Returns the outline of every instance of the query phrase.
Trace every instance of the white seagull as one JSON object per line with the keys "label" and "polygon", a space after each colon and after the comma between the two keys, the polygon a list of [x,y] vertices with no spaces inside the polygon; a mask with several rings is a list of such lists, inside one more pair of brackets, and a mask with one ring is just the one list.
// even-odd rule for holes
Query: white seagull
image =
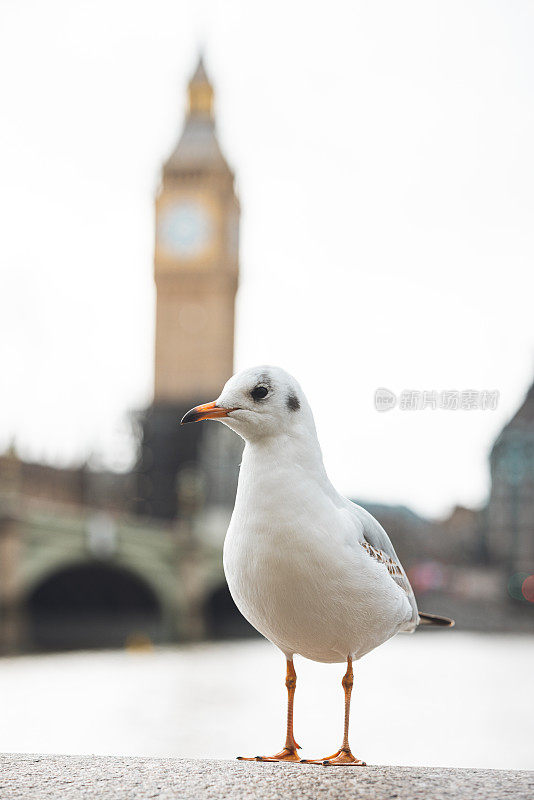
{"label": "white seagull", "polygon": [[[366,765],[352,754],[348,739],[350,699],[353,682],[352,663],[400,632],[413,632],[419,624],[453,626],[453,620],[419,612],[414,593],[388,535],[371,514],[338,493],[326,475],[311,409],[298,382],[280,367],[264,366],[244,370],[229,379],[217,400],[191,409],[182,419],[182,424],[217,418],[242,437],[245,443],[234,510],[224,544],[224,569],[230,592],[240,612],[255,628],[281,650],[287,661],[286,685],[288,693],[287,734],[283,750],[272,756],[258,756],[243,760],[284,761],[330,765]],[[295,654],[323,663],[347,662],[347,670],[342,682],[345,695],[344,735],[341,747],[332,756],[310,760],[300,759],[293,731],[293,702],[297,678],[292,660]]]}

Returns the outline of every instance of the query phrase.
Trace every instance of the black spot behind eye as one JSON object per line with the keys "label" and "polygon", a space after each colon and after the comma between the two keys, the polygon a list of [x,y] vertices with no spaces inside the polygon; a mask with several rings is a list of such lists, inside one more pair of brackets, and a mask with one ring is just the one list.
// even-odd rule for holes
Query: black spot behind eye
{"label": "black spot behind eye", "polygon": [[264,386],[258,385],[251,390],[250,394],[254,401],[258,401],[265,398],[268,393],[268,388]]}
{"label": "black spot behind eye", "polygon": [[300,409],[300,403],[297,396],[293,394],[291,394],[287,397],[287,401],[286,401],[288,409],[292,411],[296,411]]}

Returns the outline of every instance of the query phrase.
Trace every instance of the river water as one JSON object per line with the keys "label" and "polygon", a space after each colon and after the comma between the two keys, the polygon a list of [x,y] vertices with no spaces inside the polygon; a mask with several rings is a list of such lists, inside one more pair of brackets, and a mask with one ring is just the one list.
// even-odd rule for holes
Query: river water
{"label": "river water", "polygon": [[[226,758],[275,752],[283,744],[285,715],[284,658],[267,641],[257,640],[163,648],[148,652],[106,651],[5,658],[0,661],[0,751],[78,754],[108,754]],[[477,634],[454,631],[424,631],[411,636],[399,636],[356,663],[350,738],[354,752],[369,763],[533,769],[534,761],[534,637]],[[295,661],[298,679],[295,709],[295,734],[307,758],[331,754],[340,744],[343,714],[342,665],[320,665],[297,657]]]}

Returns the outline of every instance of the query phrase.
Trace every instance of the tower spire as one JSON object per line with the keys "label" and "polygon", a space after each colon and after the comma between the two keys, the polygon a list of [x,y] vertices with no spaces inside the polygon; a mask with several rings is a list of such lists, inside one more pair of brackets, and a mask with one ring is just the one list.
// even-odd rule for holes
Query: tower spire
{"label": "tower spire", "polygon": [[201,53],[194,73],[189,81],[188,90],[188,97],[189,101],[188,110],[188,116],[202,116],[213,117],[213,102],[214,94],[213,87],[207,75],[204,63],[203,54]]}
{"label": "tower spire", "polygon": [[214,90],[211,82],[207,74],[202,53],[200,53],[196,67],[188,83],[188,105],[184,127],[178,142],[165,165],[164,178],[171,173],[181,173],[193,170],[208,170],[226,174],[233,177],[219,146],[215,132],[215,123],[213,110],[214,98]]}

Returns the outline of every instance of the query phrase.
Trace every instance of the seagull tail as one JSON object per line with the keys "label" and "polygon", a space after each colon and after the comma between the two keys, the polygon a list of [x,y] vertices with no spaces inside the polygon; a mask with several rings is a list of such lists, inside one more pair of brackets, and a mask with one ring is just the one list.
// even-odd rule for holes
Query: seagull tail
{"label": "seagull tail", "polygon": [[448,627],[454,627],[456,623],[452,619],[442,616],[421,612],[419,612],[420,624],[425,626]]}

